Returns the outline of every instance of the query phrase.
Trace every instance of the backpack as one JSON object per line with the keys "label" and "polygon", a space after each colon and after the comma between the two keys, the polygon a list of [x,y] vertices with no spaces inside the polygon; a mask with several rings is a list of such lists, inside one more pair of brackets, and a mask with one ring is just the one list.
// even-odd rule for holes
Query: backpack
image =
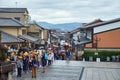
{"label": "backpack", "polygon": [[44,56],[46,60],[48,57],[48,53],[45,53]]}

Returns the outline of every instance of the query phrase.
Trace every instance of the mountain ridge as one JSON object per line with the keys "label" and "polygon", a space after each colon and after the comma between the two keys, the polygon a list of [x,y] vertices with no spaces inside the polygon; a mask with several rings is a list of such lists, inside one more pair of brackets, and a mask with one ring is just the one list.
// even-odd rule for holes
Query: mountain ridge
{"label": "mountain ridge", "polygon": [[51,29],[60,29],[64,31],[69,31],[75,29],[76,27],[80,27],[82,23],[77,22],[65,23],[60,23],[56,24],[45,22],[37,22],[37,24],[46,28]]}

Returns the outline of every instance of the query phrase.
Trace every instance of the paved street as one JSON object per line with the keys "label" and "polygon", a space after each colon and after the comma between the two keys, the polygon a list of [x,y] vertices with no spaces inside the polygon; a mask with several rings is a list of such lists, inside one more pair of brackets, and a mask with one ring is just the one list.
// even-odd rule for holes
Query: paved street
{"label": "paved street", "polygon": [[27,74],[23,74],[21,78],[16,78],[15,76],[12,80],[120,80],[120,63],[112,62],[90,62],[74,61],[68,61],[70,62],[64,61],[55,61],[54,64],[48,67],[47,66],[46,73],[41,73],[41,69],[38,70],[38,74],[36,79],[35,78],[31,78],[31,72],[30,72]]}

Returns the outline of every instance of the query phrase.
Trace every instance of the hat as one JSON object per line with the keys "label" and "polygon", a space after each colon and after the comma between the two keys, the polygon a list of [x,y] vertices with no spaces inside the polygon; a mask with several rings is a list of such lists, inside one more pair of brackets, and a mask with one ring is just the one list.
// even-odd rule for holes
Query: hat
{"label": "hat", "polygon": [[35,55],[39,55],[38,54],[35,50],[34,53]]}
{"label": "hat", "polygon": [[22,55],[27,56],[28,56],[28,52],[26,52]]}
{"label": "hat", "polygon": [[34,55],[38,53],[34,51],[32,51],[32,52],[30,53]]}

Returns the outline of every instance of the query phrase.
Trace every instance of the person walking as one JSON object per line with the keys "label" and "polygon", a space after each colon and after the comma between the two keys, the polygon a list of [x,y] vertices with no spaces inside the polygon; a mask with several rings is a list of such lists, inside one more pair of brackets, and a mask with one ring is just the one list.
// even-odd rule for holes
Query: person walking
{"label": "person walking", "polygon": [[52,63],[54,59],[54,55],[53,50],[51,50],[49,51],[48,60],[48,66],[52,64],[50,63]]}
{"label": "person walking", "polygon": [[47,53],[44,49],[41,57],[42,70],[42,73],[45,73],[45,70],[47,62],[47,57],[46,59],[47,55],[46,57]]}
{"label": "person walking", "polygon": [[23,62],[23,71],[26,73],[24,74],[28,73],[29,64],[29,60],[28,53],[26,52],[24,53]]}
{"label": "person walking", "polygon": [[21,77],[22,69],[22,62],[21,61],[22,57],[20,56],[18,56],[17,59],[17,77]]}
{"label": "person walking", "polygon": [[41,65],[41,61],[42,49],[38,49],[40,50],[37,50],[38,56],[37,55],[38,59],[38,65],[40,69]]}
{"label": "person walking", "polygon": [[67,49],[66,52],[66,56],[68,62],[71,58],[71,53],[70,49]]}
{"label": "person walking", "polygon": [[37,62],[36,58],[34,57],[36,56],[33,56],[32,63],[32,78],[36,78],[38,65]]}

